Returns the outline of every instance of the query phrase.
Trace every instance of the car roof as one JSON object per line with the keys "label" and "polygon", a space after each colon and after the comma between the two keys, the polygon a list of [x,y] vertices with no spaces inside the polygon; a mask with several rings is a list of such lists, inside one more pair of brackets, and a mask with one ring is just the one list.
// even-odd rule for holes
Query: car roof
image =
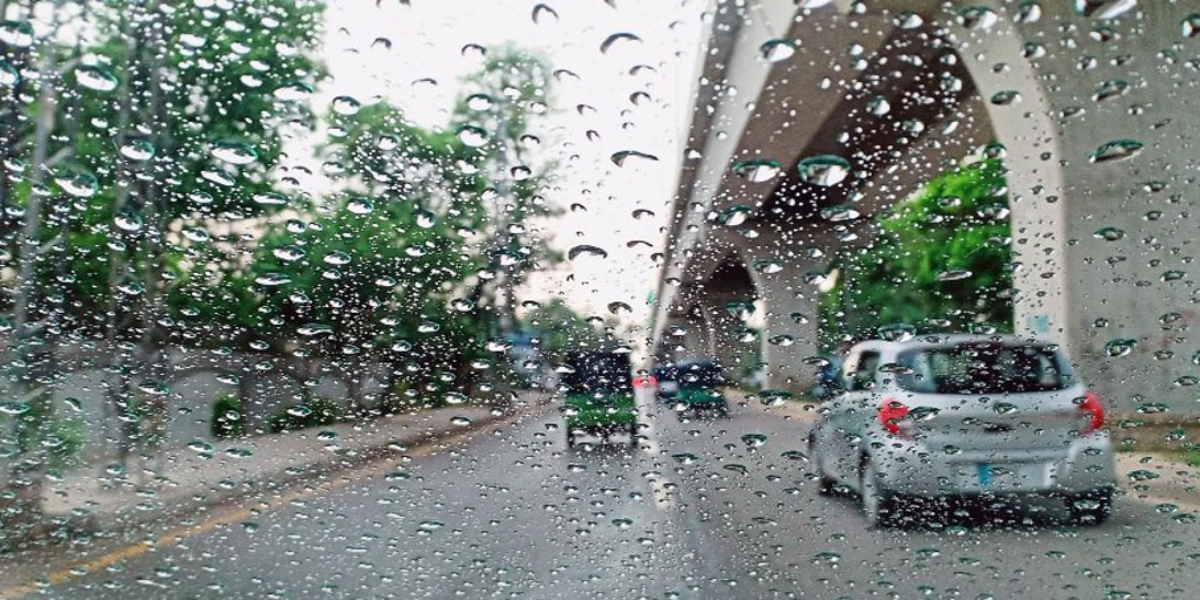
{"label": "car roof", "polygon": [[917,348],[949,347],[968,344],[997,344],[1019,346],[1055,346],[1054,342],[1030,336],[1022,336],[1014,334],[973,334],[957,333],[955,334],[930,334],[918,335],[906,341],[866,340],[855,345],[851,348],[850,353],[866,350],[888,351],[897,352],[908,349]]}

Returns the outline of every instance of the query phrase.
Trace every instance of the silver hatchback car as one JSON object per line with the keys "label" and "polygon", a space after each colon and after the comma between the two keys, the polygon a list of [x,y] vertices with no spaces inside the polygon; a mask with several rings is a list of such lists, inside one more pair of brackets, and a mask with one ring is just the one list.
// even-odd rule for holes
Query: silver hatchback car
{"label": "silver hatchback car", "polygon": [[824,494],[845,486],[858,493],[870,526],[893,524],[906,497],[1045,495],[1063,498],[1074,522],[1101,523],[1111,512],[1115,482],[1114,458],[1099,399],[1074,377],[1066,359],[1053,344],[1011,336],[941,335],[920,337],[904,342],[866,341],[851,348],[841,370],[843,390],[824,403],[808,441]]}

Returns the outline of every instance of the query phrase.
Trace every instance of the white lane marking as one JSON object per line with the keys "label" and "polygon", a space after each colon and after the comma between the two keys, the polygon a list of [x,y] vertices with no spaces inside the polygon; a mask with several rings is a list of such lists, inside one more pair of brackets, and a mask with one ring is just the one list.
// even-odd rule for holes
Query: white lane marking
{"label": "white lane marking", "polygon": [[[664,449],[658,439],[658,433],[654,421],[657,417],[654,390],[642,388],[636,396],[640,421],[644,425],[638,429],[642,438],[639,444],[639,450],[648,456],[654,458],[653,462],[662,462],[666,458]],[[675,498],[677,486],[659,469],[653,469],[653,473],[647,471],[646,478],[650,486],[655,508],[661,511],[667,511],[675,508],[676,504]],[[665,462],[662,467],[667,468]]]}

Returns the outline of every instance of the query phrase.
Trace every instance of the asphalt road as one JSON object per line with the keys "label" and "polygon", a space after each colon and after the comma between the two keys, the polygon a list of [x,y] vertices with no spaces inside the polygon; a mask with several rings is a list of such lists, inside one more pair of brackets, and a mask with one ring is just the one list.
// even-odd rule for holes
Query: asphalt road
{"label": "asphalt road", "polygon": [[1102,527],[1074,528],[1057,519],[1055,510],[941,512],[924,524],[900,530],[866,530],[854,499],[819,497],[804,460],[788,451],[802,451],[809,422],[796,405],[767,409],[754,403],[736,407],[730,418],[707,422],[679,422],[667,411],[652,412],[640,450],[620,444],[568,452],[556,412],[481,431],[470,440],[362,468],[330,486],[272,498],[238,512],[210,516],[154,545],[105,548],[99,559],[49,577],[54,583],[27,595],[82,599],[173,598],[761,598],[1193,598],[1200,585],[1200,532],[1188,507],[1173,508],[1131,498],[1120,498],[1114,518]]}

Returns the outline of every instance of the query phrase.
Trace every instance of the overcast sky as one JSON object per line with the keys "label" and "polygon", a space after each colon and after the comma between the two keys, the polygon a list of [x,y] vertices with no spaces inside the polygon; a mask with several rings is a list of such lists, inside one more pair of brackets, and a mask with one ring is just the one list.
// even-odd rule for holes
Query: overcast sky
{"label": "overcast sky", "polygon": [[[320,89],[317,102],[327,102],[335,95],[351,95],[365,102],[377,96],[403,108],[411,120],[426,127],[445,126],[457,95],[461,77],[479,67],[483,59],[460,51],[467,43],[493,47],[508,42],[542,51],[556,68],[570,69],[580,79],[561,81],[553,91],[552,113],[537,132],[563,167],[548,198],[565,208],[577,202],[587,209],[568,213],[551,224],[554,246],[562,250],[585,242],[608,250],[608,259],[586,258],[568,262],[537,278],[525,296],[540,300],[559,294],[588,314],[608,314],[607,305],[620,301],[634,307],[629,322],[645,323],[650,313],[645,301],[659,271],[650,254],[660,251],[682,148],[676,145],[686,125],[701,40],[703,0],[613,0],[615,7],[603,0],[412,0],[406,5],[394,0],[340,0],[328,4],[325,53],[332,80]],[[659,157],[659,162],[630,160],[621,168],[610,162],[612,153],[632,149]],[[600,44],[613,33],[632,32],[643,41],[615,44],[604,54]],[[557,18],[544,11],[535,23],[534,7],[543,3],[557,12]],[[629,97],[639,90],[649,94],[651,101],[634,104]],[[629,67],[645,63],[655,68],[631,76]],[[634,219],[632,213],[639,208],[652,210],[656,216]],[[575,107],[583,102],[597,111],[580,116]],[[588,141],[587,130],[599,131],[600,141]],[[626,247],[634,239],[649,242],[652,246]],[[437,84],[412,84],[430,77]],[[380,37],[391,41],[391,47],[376,42]]]}

